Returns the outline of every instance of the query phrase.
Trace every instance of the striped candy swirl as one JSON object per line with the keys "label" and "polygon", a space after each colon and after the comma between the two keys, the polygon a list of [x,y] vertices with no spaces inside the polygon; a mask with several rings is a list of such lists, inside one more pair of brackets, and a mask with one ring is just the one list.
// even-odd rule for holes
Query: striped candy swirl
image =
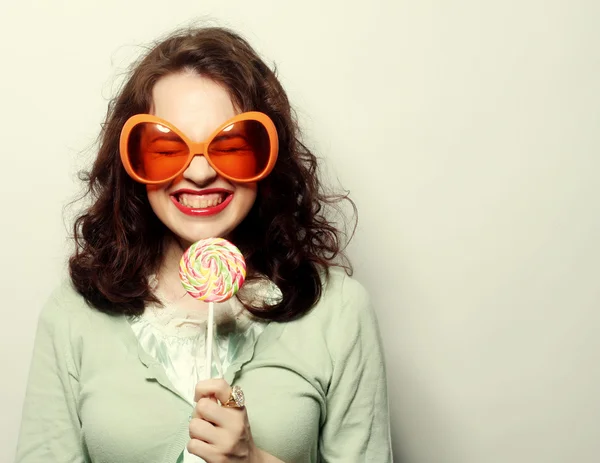
{"label": "striped candy swirl", "polygon": [[243,256],[237,247],[225,239],[219,238],[209,238],[194,243],[183,255],[180,262],[179,275],[184,288],[194,298],[208,302],[223,302],[236,294],[244,282],[246,274],[246,266]]}

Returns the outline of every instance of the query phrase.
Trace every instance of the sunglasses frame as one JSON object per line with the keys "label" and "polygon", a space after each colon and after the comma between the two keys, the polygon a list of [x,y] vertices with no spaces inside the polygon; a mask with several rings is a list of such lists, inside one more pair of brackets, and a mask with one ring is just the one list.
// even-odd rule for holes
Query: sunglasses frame
{"label": "sunglasses frame", "polygon": [[[279,141],[276,128],[271,119],[264,113],[253,111],[249,111],[237,115],[223,123],[210,135],[206,141],[198,143],[194,142],[175,126],[167,121],[151,114],[137,114],[129,118],[125,123],[121,131],[120,140],[120,158],[127,173],[137,182],[150,185],[155,185],[169,182],[181,175],[189,166],[194,158],[199,155],[203,155],[211,167],[221,176],[236,183],[249,183],[256,182],[266,177],[272,170],[278,157]],[[238,179],[227,174],[215,166],[207,152],[208,146],[221,131],[232,124],[244,121],[256,121],[262,124],[265,128],[269,137],[270,149],[268,162],[262,172],[249,179]],[[138,125],[144,123],[152,123],[159,124],[168,128],[183,140],[189,151],[188,158],[179,171],[163,180],[148,180],[141,177],[135,172],[131,164],[128,147],[129,138],[132,130]]]}

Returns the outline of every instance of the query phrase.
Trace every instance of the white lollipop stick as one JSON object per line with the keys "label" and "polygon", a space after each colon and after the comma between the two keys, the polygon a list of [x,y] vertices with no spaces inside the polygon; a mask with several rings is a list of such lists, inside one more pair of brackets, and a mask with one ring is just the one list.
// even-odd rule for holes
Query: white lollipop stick
{"label": "white lollipop stick", "polygon": [[207,379],[212,379],[212,365],[213,353],[214,331],[214,303],[209,301],[208,312],[207,330],[206,353],[206,359]]}

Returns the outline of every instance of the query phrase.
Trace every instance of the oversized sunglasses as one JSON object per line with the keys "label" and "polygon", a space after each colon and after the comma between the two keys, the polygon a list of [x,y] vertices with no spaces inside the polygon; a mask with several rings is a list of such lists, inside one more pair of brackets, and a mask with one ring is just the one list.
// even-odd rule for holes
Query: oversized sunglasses
{"label": "oversized sunglasses", "polygon": [[278,153],[278,138],[275,126],[266,114],[258,112],[244,112],[229,120],[216,129],[205,142],[195,143],[172,124],[154,115],[144,114],[133,115],[124,125],[120,137],[120,156],[125,169],[134,180],[146,184],[158,184],[170,181],[183,173],[197,155],[202,155],[218,174],[232,181],[243,183],[259,181],[267,176],[274,167]]}

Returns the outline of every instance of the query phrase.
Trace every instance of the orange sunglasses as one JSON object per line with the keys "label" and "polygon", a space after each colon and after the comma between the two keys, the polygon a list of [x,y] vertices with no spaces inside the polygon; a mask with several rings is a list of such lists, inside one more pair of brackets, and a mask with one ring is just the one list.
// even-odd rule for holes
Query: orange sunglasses
{"label": "orange sunglasses", "polygon": [[125,169],[134,180],[146,184],[158,184],[170,181],[183,173],[197,155],[202,155],[219,175],[238,183],[256,182],[264,178],[273,170],[278,154],[278,135],[274,124],[266,114],[259,112],[245,112],[234,117],[217,128],[205,142],[195,143],[173,125],[158,117],[148,114],[138,114],[129,118],[122,128],[120,139],[120,156]]}

